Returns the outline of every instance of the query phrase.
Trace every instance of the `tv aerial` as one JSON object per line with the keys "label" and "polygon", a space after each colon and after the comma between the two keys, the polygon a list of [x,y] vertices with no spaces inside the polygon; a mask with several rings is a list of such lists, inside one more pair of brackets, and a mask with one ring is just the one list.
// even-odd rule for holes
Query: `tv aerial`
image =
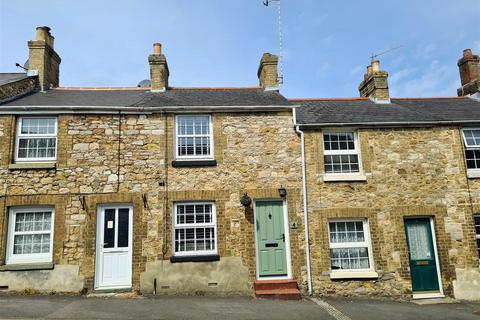
{"label": "tv aerial", "polygon": [[283,84],[284,75],[283,74],[283,42],[282,21],[281,0],[263,0],[263,5],[267,7],[273,2],[277,2],[278,26],[278,34],[279,52],[278,56],[279,60],[279,66],[278,85]]}
{"label": "tv aerial", "polygon": [[390,52],[398,49],[402,47],[403,47],[403,45],[399,45],[399,46],[394,47],[377,54],[373,53],[371,55],[371,60],[372,62],[378,58],[378,57]]}

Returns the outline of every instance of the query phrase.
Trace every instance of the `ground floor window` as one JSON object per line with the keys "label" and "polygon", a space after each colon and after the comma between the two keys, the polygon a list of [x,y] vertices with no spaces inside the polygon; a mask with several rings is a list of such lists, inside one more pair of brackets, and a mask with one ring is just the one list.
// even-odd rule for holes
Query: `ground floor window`
{"label": "ground floor window", "polygon": [[333,220],[329,221],[329,232],[330,252],[331,266],[332,272],[339,271],[354,271],[367,270],[369,271],[373,269],[373,262],[368,223],[367,219],[349,219],[347,220]]}
{"label": "ground floor window", "polygon": [[10,209],[9,216],[7,255],[7,264],[36,263],[47,262],[51,262],[52,258],[54,214],[53,208],[49,207],[15,207]]}
{"label": "ground floor window", "polygon": [[178,256],[193,255],[205,255],[217,253],[216,236],[216,220],[215,205],[212,203],[201,202],[197,203],[178,203],[174,205],[174,255]]}
{"label": "ground floor window", "polygon": [[474,217],[475,227],[476,235],[477,251],[478,249],[479,259],[480,257],[480,215],[478,215]]}

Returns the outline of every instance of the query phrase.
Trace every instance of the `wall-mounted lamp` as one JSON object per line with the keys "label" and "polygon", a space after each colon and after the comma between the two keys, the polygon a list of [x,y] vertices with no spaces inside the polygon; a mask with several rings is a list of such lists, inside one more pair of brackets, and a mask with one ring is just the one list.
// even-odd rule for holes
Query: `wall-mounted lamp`
{"label": "wall-mounted lamp", "polygon": [[245,207],[251,206],[250,205],[252,201],[252,200],[248,194],[247,193],[243,193],[245,194],[240,198],[240,203]]}
{"label": "wall-mounted lamp", "polygon": [[287,190],[282,186],[278,189],[279,195],[281,198],[285,198],[287,194]]}

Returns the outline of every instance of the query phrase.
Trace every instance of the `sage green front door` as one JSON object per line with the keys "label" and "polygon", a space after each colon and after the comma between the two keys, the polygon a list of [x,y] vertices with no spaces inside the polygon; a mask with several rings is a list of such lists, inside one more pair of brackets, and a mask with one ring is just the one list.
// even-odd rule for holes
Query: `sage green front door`
{"label": "sage green front door", "polygon": [[410,268],[412,280],[412,288],[414,292],[434,291],[438,291],[439,287],[435,253],[430,222],[430,218],[417,218],[405,220],[405,227],[409,252]]}
{"label": "sage green front door", "polygon": [[286,245],[285,238],[285,233],[283,201],[256,201],[256,221],[258,268],[260,277],[281,276],[285,276],[288,274]]}

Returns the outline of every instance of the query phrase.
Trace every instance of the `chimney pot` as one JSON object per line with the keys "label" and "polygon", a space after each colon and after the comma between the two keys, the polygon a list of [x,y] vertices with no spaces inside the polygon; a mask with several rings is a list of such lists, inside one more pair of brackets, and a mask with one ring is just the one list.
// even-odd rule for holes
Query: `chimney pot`
{"label": "chimney pot", "polygon": [[464,50],[463,51],[463,56],[464,58],[468,58],[473,56],[471,49],[466,49]]}
{"label": "chimney pot", "polygon": [[36,40],[43,41],[47,42],[50,37],[51,37],[50,32],[51,29],[49,27],[45,26],[41,26],[36,28]]}
{"label": "chimney pot", "polygon": [[154,43],[153,46],[154,50],[154,54],[159,55],[161,54],[161,43]]}
{"label": "chimney pot", "polygon": [[373,60],[371,64],[373,74],[374,73],[376,73],[380,71],[380,64],[379,60]]}
{"label": "chimney pot", "polygon": [[367,75],[371,75],[372,73],[372,66],[370,65],[368,66],[367,67]]}

